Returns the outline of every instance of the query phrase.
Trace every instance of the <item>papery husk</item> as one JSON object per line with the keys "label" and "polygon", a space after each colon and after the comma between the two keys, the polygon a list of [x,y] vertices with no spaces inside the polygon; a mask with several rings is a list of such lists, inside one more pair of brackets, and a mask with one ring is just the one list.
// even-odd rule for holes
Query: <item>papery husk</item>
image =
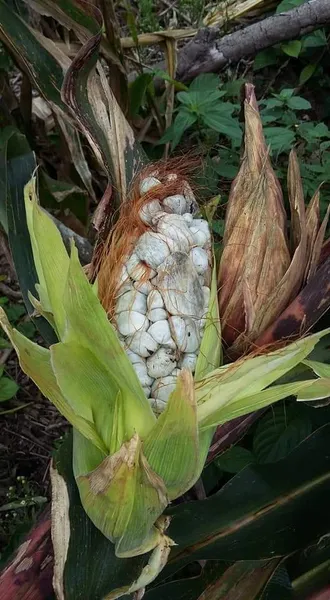
{"label": "papery husk", "polygon": [[319,264],[323,244],[330,213],[330,203],[327,209],[325,216],[321,224],[320,223],[320,189],[317,189],[312,198],[306,210],[306,220],[307,250],[306,248],[308,262],[307,263],[304,275],[304,283],[307,284],[310,279],[315,273]]}
{"label": "papery husk", "polygon": [[286,235],[286,219],[281,188],[270,162],[269,153],[264,137],[253,86],[247,83],[244,107],[246,127],[245,132],[245,150],[240,170],[231,187],[225,223],[224,247],[219,270],[220,306],[223,340],[230,347],[241,333],[253,340],[257,333],[255,326],[256,317],[260,315],[266,300],[283,277],[290,264],[290,255]]}

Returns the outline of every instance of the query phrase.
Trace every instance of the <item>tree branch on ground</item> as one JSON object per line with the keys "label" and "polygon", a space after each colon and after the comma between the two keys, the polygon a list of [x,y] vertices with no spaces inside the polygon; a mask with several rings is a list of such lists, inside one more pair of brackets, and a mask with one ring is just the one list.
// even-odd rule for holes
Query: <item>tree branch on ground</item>
{"label": "tree branch on ground", "polygon": [[[316,29],[323,27],[330,23],[330,0],[311,0],[290,11],[274,15],[223,37],[221,37],[221,28],[201,28],[194,38],[184,46],[178,55],[178,63],[176,75],[176,79],[180,81],[187,81],[201,73],[212,72],[218,72],[230,63],[235,63],[244,58],[255,55],[262,50],[277,44],[298,38]],[[157,67],[164,68],[163,64]]]}

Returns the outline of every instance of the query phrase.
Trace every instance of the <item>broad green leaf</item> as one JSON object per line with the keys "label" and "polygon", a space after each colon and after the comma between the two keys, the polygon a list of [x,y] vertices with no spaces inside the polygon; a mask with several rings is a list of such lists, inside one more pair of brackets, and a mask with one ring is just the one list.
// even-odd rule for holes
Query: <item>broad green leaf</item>
{"label": "broad green leaf", "polygon": [[302,42],[299,40],[292,40],[287,43],[283,43],[281,46],[282,51],[289,56],[297,58],[299,55],[301,51],[302,47]]}
{"label": "broad green leaf", "polygon": [[[323,449],[327,446],[330,433],[330,425],[326,425],[310,436],[293,451],[287,458],[276,463],[264,465],[255,464],[248,466],[231,480],[218,492],[205,500],[173,507],[168,511],[173,516],[169,529],[169,535],[178,545],[172,552],[169,565],[165,569],[163,574],[164,578],[188,562],[207,559],[220,559],[230,561],[252,559],[260,560],[288,554],[305,545],[319,536],[328,532],[330,524],[330,516],[325,499],[330,489],[330,455]],[[310,510],[310,506],[317,506],[317,510]]]}
{"label": "broad green leaf", "polygon": [[302,39],[303,47],[305,49],[312,48],[316,48],[323,47],[327,45],[327,36],[324,28],[322,29],[318,29],[309,34],[305,35]]}
{"label": "broad green leaf", "polygon": [[140,75],[139,74],[129,87],[129,109],[132,116],[136,115],[143,104],[144,103],[145,95],[149,85],[153,79],[153,74],[146,72]]}
{"label": "broad green leaf", "polygon": [[197,121],[197,115],[191,112],[184,107],[178,112],[175,118],[174,122],[166,131],[158,143],[161,144],[169,142],[167,141],[172,141],[172,151],[176,147],[180,140],[184,132],[192,125]]}
{"label": "broad green leaf", "polygon": [[205,95],[209,92],[217,89],[220,83],[220,80],[218,75],[214,73],[202,73],[195,78],[189,85],[189,92],[194,91],[202,91]]}
{"label": "broad green leaf", "polygon": [[312,424],[305,411],[301,410],[299,405],[295,404],[287,406],[283,403],[275,406],[264,415],[259,421],[257,425],[253,440],[253,451],[259,463],[269,463],[278,461],[286,456],[301,442],[312,432]]}
{"label": "broad green leaf", "polygon": [[0,402],[2,402],[10,399],[15,395],[19,388],[15,381],[7,377],[1,375],[0,380]]}
{"label": "broad green leaf", "polygon": [[260,70],[268,66],[271,66],[278,63],[278,53],[275,48],[271,48],[260,51],[256,56],[253,63],[253,70],[256,71]]}
{"label": "broad green leaf", "polygon": [[293,96],[287,100],[287,103],[288,107],[294,110],[310,110],[311,106],[310,102],[303,98],[299,96]]}
{"label": "broad green leaf", "polygon": [[82,594],[82,589],[84,595],[82,599],[93,598],[93,600],[102,600],[113,590],[137,579],[148,560],[148,556],[144,555],[129,559],[116,558],[114,546],[93,524],[86,514],[82,506],[77,486],[72,471],[72,440],[71,435],[64,442],[56,455],[56,467],[60,475],[64,477],[68,491],[70,503],[69,509],[70,531],[69,544],[63,579],[66,600],[77,600]]}
{"label": "broad green leaf", "polygon": [[291,10],[304,3],[307,0],[282,0],[276,9],[276,14]]}
{"label": "broad green leaf", "polygon": [[272,151],[276,152],[280,152],[285,151],[290,149],[294,143],[295,137],[295,133],[289,129],[284,127],[265,127],[263,129],[266,141],[270,146]]}
{"label": "broad green leaf", "polygon": [[103,308],[84,272],[80,264],[76,248],[72,245],[68,275],[63,298],[63,307],[66,317],[66,323],[65,342],[71,342],[84,346],[90,350],[109,373],[114,385],[116,384],[123,394],[123,401],[125,405],[127,424],[130,420],[132,426],[142,435],[143,432],[147,433],[155,422],[155,418],[131,363],[128,359],[124,350],[120,343],[114,328],[109,321]]}
{"label": "broad green leaf", "polygon": [[43,395],[50,400],[64,417],[86,437],[90,440],[102,451],[106,452],[105,447],[96,432],[93,423],[82,418],[72,410],[65,398],[62,395],[57,383],[51,366],[50,353],[48,349],[39,346],[35,343],[26,338],[16,330],[11,327],[4,311],[0,307],[0,324],[8,336],[12,343],[18,356],[20,365],[22,369],[34,382],[39,388]]}
{"label": "broad green leaf", "polygon": [[163,480],[170,500],[176,498],[192,487],[200,473],[197,469],[197,464],[199,452],[196,407],[196,401],[194,396],[193,381],[190,371],[183,371],[178,378],[176,387],[170,396],[165,410],[158,418],[156,424],[144,441],[143,451],[151,467]]}
{"label": "broad green leaf", "polygon": [[202,114],[203,124],[220,133],[227,136],[231,139],[233,139],[236,144],[241,140],[242,136],[242,132],[238,123],[236,119],[228,115],[228,111],[225,107],[225,105],[217,107],[217,110],[210,110]]}
{"label": "broad green leaf", "polygon": [[317,67],[317,65],[312,63],[310,63],[302,69],[302,70],[299,77],[299,83],[300,85],[304,85],[313,75],[314,74]]}
{"label": "broad green leaf", "polygon": [[252,452],[245,448],[244,447],[235,445],[233,446],[214,460],[214,462],[217,466],[217,467],[226,472],[232,473],[236,473],[240,471],[250,464],[255,462],[255,458]]}

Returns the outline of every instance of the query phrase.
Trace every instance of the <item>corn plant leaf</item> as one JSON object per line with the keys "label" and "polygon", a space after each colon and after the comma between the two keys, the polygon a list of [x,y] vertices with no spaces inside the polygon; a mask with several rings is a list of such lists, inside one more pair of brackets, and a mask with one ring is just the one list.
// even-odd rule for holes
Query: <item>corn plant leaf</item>
{"label": "corn plant leaf", "polygon": [[58,107],[65,112],[66,108],[64,103],[62,102],[60,92],[63,80],[63,69],[59,61],[54,58],[51,54],[40,42],[26,23],[14,12],[9,7],[5,0],[0,0],[0,38],[13,54],[22,68],[28,75],[45,98],[54,105]]}
{"label": "corn plant leaf", "polygon": [[200,472],[196,470],[199,453],[196,403],[191,373],[184,370],[178,378],[176,387],[170,397],[165,410],[159,417],[154,427],[144,441],[144,453],[151,467],[164,481],[170,501],[181,495],[194,484]]}
{"label": "corn plant leaf", "polygon": [[304,401],[321,400],[330,396],[330,379],[312,379],[296,382],[273,386],[251,396],[248,396],[231,403],[218,411],[203,421],[200,426],[202,429],[212,427],[218,423],[224,423],[234,418],[248,414],[254,411],[268,406],[291,395],[296,396],[298,401]]}
{"label": "corn plant leaf", "polygon": [[41,391],[55,406],[64,417],[85,436],[93,442],[100,450],[105,451],[105,446],[97,434],[94,426],[92,422],[83,418],[74,411],[63,396],[58,386],[52,369],[49,350],[38,345],[27,338],[11,327],[4,311],[0,307],[0,324],[10,339],[17,353],[22,370],[34,381]]}
{"label": "corn plant leaf", "polygon": [[72,438],[70,434],[56,454],[54,466],[66,482],[70,504],[69,509],[70,531],[69,543],[63,578],[63,585],[66,600],[86,600],[92,598],[96,600],[103,600],[109,592],[137,579],[148,560],[148,554],[128,559],[116,558],[114,545],[96,528],[86,514],[81,504],[79,493],[72,470]]}
{"label": "corn plant leaf", "polygon": [[109,86],[101,64],[97,62],[101,36],[100,32],[89,39],[76,56],[66,74],[62,90],[62,97],[72,111],[90,143],[96,156],[108,175],[112,177],[117,192],[123,201],[126,196],[127,188],[137,171],[146,160],[143,151],[135,141],[134,134],[119,106]]}
{"label": "corn plant leaf", "polygon": [[[168,512],[173,516],[168,533],[179,546],[172,551],[169,565],[163,571],[164,578],[188,562],[213,558],[231,561],[238,560],[266,559],[288,554],[329,531],[330,519],[326,498],[330,490],[330,455],[323,450],[328,443],[330,431],[330,425],[325,425],[304,441],[286,458],[273,464],[260,465],[254,464],[248,466],[233,478],[217,493],[203,501],[173,507]],[[317,506],[317,510],[311,511],[309,506]]]}
{"label": "corn plant leaf", "polygon": [[198,418],[202,427],[213,426],[254,410],[284,397],[282,393],[294,394],[294,385],[297,385],[297,393],[302,387],[308,387],[311,383],[301,382],[287,384],[287,388],[283,386],[278,386],[263,390],[287,373],[307,357],[321,338],[328,333],[328,329],[288,345],[288,347],[264,355],[243,359],[235,364],[223,366],[211,373],[202,381],[195,384],[198,406]]}
{"label": "corn plant leaf", "polygon": [[[201,572],[190,577],[181,578],[177,578],[173,581],[161,583],[157,582],[156,586],[147,589],[144,597],[148,600],[174,600],[198,600],[200,596],[208,585],[214,583],[225,571],[228,565],[223,561],[218,561],[209,561],[204,567]],[[160,573],[160,578],[162,577]]]}
{"label": "corn plant leaf", "polygon": [[[15,267],[26,308],[30,316],[33,315],[34,308],[29,298],[29,291],[34,290],[38,277],[34,261],[30,237],[26,220],[26,214],[24,202],[24,187],[30,179],[36,167],[35,155],[31,152],[14,158],[7,164],[8,179],[11,183],[7,190],[7,206],[8,236]],[[52,329],[43,317],[39,317],[33,320],[46,342],[51,343],[56,342],[56,337]]]}
{"label": "corn plant leaf", "polygon": [[131,431],[131,427],[141,433],[147,433],[151,428],[156,420],[132,365],[128,359],[113,327],[109,321],[105,312],[92,286],[87,279],[79,260],[76,247],[72,246],[67,282],[63,299],[63,305],[66,316],[66,326],[65,341],[76,343],[89,349],[107,371],[112,380],[122,392],[127,431]]}

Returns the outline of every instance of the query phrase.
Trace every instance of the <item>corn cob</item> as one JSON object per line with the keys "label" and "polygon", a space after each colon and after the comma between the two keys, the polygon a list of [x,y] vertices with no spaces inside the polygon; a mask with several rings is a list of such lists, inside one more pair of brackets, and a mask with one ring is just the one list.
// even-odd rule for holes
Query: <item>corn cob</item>
{"label": "corn cob", "polygon": [[[207,221],[197,216],[198,206],[190,186],[186,180],[176,174],[159,171],[140,179],[136,195],[131,199],[130,208],[136,222],[129,225],[134,239],[125,240],[129,247],[119,258],[115,274],[119,273],[118,282],[110,282],[101,265],[99,278],[104,281],[107,289],[112,286],[114,296],[106,298],[106,305],[124,348],[155,414],[160,414],[164,409],[170,394],[175,389],[177,377],[183,367],[194,373],[206,319],[210,296],[212,262],[210,229]],[[122,222],[119,218],[119,226],[113,230],[112,236],[117,242],[122,232]],[[136,231],[143,232],[135,236]]]}

